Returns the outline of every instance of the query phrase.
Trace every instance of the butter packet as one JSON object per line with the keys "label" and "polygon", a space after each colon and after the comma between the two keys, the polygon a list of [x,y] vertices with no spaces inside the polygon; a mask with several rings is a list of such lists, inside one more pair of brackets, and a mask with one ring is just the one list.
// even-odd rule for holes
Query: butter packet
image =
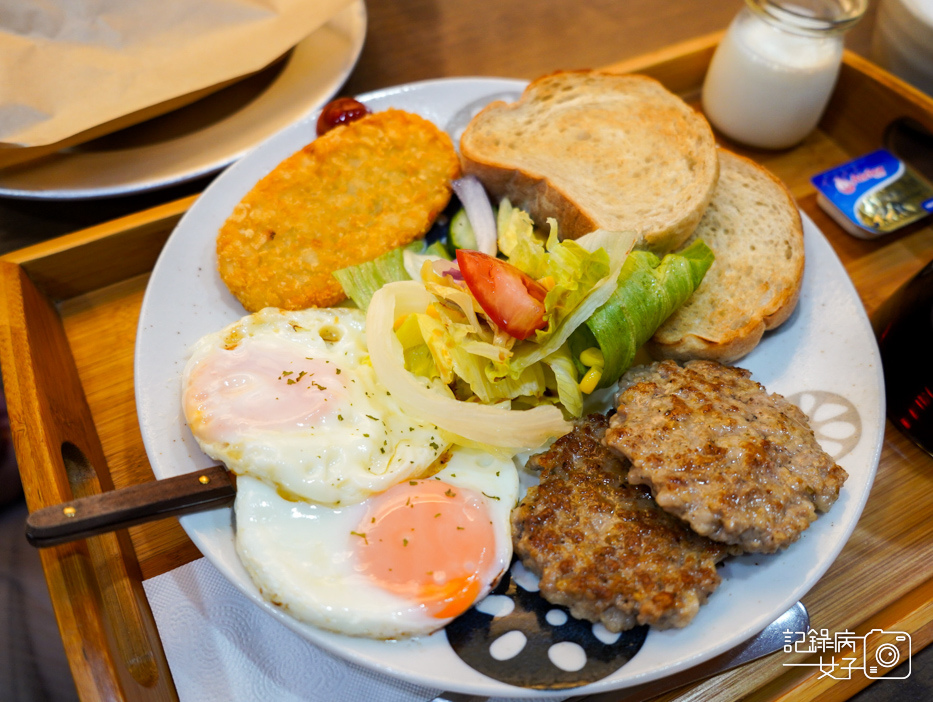
{"label": "butter packet", "polygon": [[851,235],[864,239],[877,238],[919,220],[933,212],[933,186],[898,158],[885,149],[880,149],[811,177],[811,181],[818,191],[817,203]]}

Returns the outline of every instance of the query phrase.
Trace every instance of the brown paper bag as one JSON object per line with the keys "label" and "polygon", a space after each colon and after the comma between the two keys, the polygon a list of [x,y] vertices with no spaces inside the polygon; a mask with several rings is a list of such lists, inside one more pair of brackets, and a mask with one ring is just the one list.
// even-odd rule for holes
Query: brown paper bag
{"label": "brown paper bag", "polygon": [[23,162],[102,135],[175,109],[268,66],[354,0],[129,0],[0,0],[0,168]]}

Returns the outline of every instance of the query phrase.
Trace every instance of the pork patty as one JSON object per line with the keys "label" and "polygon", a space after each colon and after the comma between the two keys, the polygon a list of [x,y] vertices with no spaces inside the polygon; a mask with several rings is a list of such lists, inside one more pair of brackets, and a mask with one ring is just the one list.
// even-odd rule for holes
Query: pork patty
{"label": "pork patty", "polygon": [[749,552],[774,552],[797,540],[819,512],[829,511],[848,475],[818,444],[804,412],[778,394],[770,394],[744,370],[709,361],[691,361],[681,366],[671,360],[631,370],[620,382],[616,411],[603,442],[633,463],[627,479],[632,483],[648,485],[661,508],[687,521],[697,533]]}
{"label": "pork patty", "polygon": [[692,532],[685,523],[658,508],[646,487],[629,485],[625,478],[629,465],[599,442],[609,423],[604,415],[591,415],[577,422],[573,431],[557,440],[548,451],[531,457],[527,467],[541,471],[539,485],[532,487],[512,514],[514,550],[525,566],[540,577],[540,593],[548,602],[567,606],[575,617],[601,623],[615,633],[645,623],[659,628],[682,627],[689,623],[720,581],[715,565],[727,555],[727,548]]}

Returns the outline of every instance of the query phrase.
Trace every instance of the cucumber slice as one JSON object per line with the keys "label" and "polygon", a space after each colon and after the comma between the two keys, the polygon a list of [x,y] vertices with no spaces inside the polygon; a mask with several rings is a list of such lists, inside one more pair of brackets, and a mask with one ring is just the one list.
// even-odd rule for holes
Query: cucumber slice
{"label": "cucumber slice", "polygon": [[477,243],[475,235],[464,208],[460,208],[453,216],[450,223],[449,234],[449,239],[454,249],[461,249],[476,250]]}

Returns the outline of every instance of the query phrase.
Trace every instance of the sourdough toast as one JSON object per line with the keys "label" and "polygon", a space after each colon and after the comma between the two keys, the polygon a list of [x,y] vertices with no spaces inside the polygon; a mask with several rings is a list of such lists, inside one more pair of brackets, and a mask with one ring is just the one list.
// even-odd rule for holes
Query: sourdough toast
{"label": "sourdough toast", "polygon": [[653,358],[678,360],[707,359],[728,363],[743,357],[758,345],[765,331],[777,327],[789,317],[797,303],[804,271],[804,246],[801,218],[793,196],[784,184],[766,169],[746,158],[721,149],[719,154],[720,178],[710,204],[686,245],[699,237],[715,252],[716,259],[692,297],[665,321],[645,346]]}
{"label": "sourdough toast", "polygon": [[638,232],[637,246],[663,253],[678,247],[696,227],[710,199],[719,173],[714,136],[706,120],[677,96],[649,77],[586,71],[562,71],[538,79],[529,84],[519,100],[510,104],[498,101],[488,106],[469,123],[459,142],[463,172],[476,175],[495,199],[508,197],[513,204],[528,211],[536,222],[555,217],[562,238],[576,238],[596,229]]}

